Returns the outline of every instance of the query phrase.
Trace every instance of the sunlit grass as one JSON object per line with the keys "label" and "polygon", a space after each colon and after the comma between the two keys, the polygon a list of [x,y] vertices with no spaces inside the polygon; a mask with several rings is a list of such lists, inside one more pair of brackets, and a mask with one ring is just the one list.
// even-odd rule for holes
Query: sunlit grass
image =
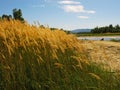
{"label": "sunlit grass", "polygon": [[71,35],[67,35],[65,32],[57,30],[52,31],[48,28],[43,28],[35,26],[30,26],[30,25],[26,23],[22,23],[18,21],[0,21],[0,90],[117,90],[119,87],[119,79],[111,73],[108,73],[108,71],[104,71],[102,68],[98,67],[95,65],[90,63],[90,57],[87,52],[85,48],[81,43],[83,42],[78,40],[77,40],[75,36]]}

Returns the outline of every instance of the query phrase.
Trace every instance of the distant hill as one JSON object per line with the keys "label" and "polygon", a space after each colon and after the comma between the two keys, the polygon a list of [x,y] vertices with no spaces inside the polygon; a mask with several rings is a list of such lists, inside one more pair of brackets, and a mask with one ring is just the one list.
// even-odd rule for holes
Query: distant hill
{"label": "distant hill", "polygon": [[70,32],[75,33],[86,32],[90,32],[92,30],[90,29],[77,29],[73,30]]}

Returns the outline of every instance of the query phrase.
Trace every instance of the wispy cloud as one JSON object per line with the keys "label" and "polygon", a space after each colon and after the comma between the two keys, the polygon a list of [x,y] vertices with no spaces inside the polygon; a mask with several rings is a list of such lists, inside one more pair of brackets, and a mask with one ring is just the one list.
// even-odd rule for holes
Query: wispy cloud
{"label": "wispy cloud", "polygon": [[[43,0],[45,1],[49,1],[54,2],[52,1],[57,2],[57,5],[60,5],[58,6],[66,12],[69,13],[79,13],[77,14],[81,13],[88,14],[93,14],[97,12],[93,10],[88,10],[83,6],[85,5],[82,5],[80,1],[72,0]],[[90,17],[86,16],[76,16],[79,18],[83,19],[87,19]]]}
{"label": "wispy cloud", "polygon": [[77,1],[73,0],[59,0],[58,3],[59,4],[60,4],[62,9],[66,12],[80,13],[84,13],[93,14],[96,12],[93,10],[86,10],[82,4],[81,6],[81,3]]}
{"label": "wispy cloud", "polygon": [[78,16],[78,18],[83,19],[88,19],[90,17],[86,16]]}
{"label": "wispy cloud", "polygon": [[69,0],[64,0],[62,1],[57,2],[60,4],[80,4],[80,2],[73,1]]}
{"label": "wispy cloud", "polygon": [[69,12],[80,13],[91,13],[92,14],[96,12],[92,10],[86,10],[85,11],[84,6],[80,5],[63,5],[62,8],[65,12]]}
{"label": "wispy cloud", "polygon": [[90,10],[84,12],[92,14],[96,13],[96,11]]}
{"label": "wispy cloud", "polygon": [[62,9],[67,12],[84,12],[84,7],[81,5],[73,6],[75,5],[65,5],[61,7],[63,8]]}

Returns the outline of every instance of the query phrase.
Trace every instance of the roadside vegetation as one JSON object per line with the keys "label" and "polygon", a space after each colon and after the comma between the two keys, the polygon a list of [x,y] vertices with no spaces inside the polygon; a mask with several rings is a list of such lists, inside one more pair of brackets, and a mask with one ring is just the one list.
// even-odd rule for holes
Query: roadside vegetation
{"label": "roadside vegetation", "polygon": [[91,59],[93,60],[96,58],[92,58],[88,52],[88,49],[83,45],[83,41],[81,41],[77,40],[75,36],[70,34],[67,35],[65,32],[58,30],[51,30],[48,28],[44,28],[26,23],[21,23],[21,21],[17,20],[1,20],[0,23],[0,90],[119,90],[120,86],[120,77],[114,72],[112,72],[103,68],[102,65],[98,65],[95,63],[91,62]]}

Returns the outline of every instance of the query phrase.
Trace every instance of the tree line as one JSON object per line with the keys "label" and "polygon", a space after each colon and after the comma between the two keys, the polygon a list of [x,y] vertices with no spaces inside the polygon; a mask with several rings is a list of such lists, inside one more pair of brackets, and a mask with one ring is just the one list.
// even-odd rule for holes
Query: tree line
{"label": "tree line", "polygon": [[96,27],[90,31],[92,32],[90,33],[120,33],[120,26],[118,24],[114,26],[111,24],[109,26],[101,27]]}
{"label": "tree line", "polygon": [[[0,16],[0,20],[5,20],[3,19],[8,20],[14,19],[15,20],[19,20],[23,22],[24,22],[24,18],[22,17],[22,13],[21,9],[15,9],[17,8],[13,9],[13,11],[12,15],[2,14],[4,15]],[[12,16],[13,16],[13,17],[12,18]]]}

